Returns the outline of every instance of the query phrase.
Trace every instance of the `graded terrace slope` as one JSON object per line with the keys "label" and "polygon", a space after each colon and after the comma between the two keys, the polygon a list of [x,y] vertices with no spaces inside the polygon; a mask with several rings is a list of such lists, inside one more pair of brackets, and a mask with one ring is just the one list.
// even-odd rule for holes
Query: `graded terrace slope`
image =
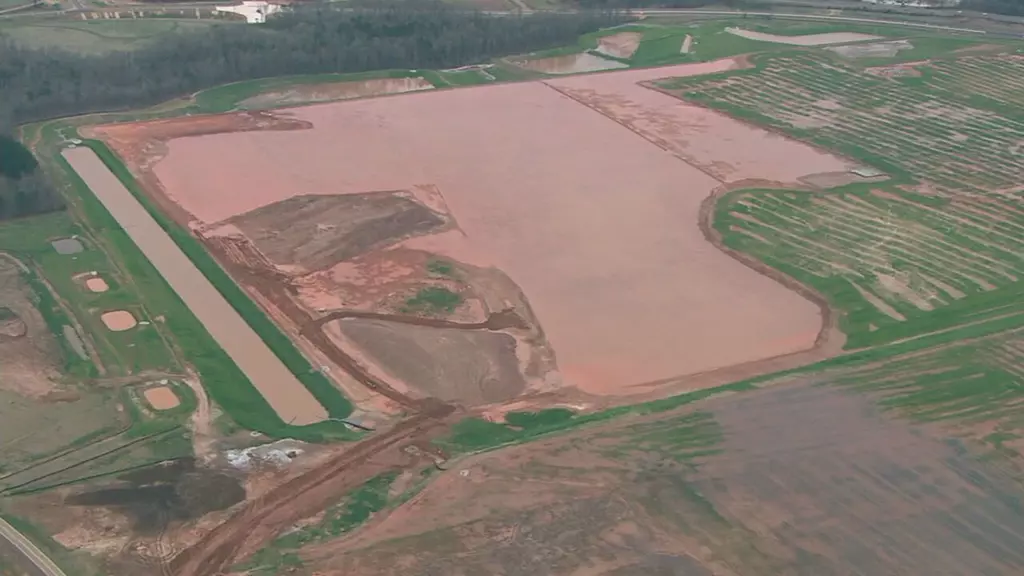
{"label": "graded terrace slope", "polygon": [[[703,201],[724,183],[641,136],[541,82],[478,87],[312,106],[277,113],[302,129],[210,134],[166,141],[166,155],[152,167],[165,195],[193,218],[193,227],[207,225],[295,196],[407,190],[426,185],[436,188],[457,227],[455,244],[443,236],[423,237],[418,248],[473,265],[503,269],[524,291],[554,349],[564,382],[597,393],[627,393],[630,385],[662,380],[802,351],[814,345],[823,321],[816,305],[718,251],[696,226]],[[847,163],[792,141],[773,137],[773,149],[809,162],[780,174],[768,169],[761,177],[794,180],[806,175],[844,170]],[[658,70],[622,73],[619,81],[624,92],[651,78],[721,72],[738,64],[730,60]],[[715,121],[737,137],[768,138],[768,134],[721,117]],[[738,147],[709,147],[707,162],[733,164]],[[688,136],[699,149],[703,140],[717,138],[711,131],[692,131]],[[653,107],[688,105],[664,96]],[[743,176],[758,177],[756,161]],[[611,83],[617,72],[600,76]]]}
{"label": "graded terrace slope", "polygon": [[63,152],[65,158],[195,315],[285,422],[296,425],[312,424],[328,417],[325,410],[212,285],[90,148],[74,148]]}

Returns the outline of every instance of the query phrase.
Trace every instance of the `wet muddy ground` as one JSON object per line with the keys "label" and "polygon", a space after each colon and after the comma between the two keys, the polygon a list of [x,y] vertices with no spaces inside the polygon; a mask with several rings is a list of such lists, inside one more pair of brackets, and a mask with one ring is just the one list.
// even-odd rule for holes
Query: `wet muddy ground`
{"label": "wet muddy ground", "polygon": [[933,437],[931,431],[883,416],[866,397],[806,382],[709,400],[694,411],[626,421],[459,462],[412,501],[352,538],[309,547],[302,552],[305,574],[391,574],[396,564],[408,573],[529,575],[774,574],[817,576],[837,574],[920,574],[939,575],[1016,574],[1024,570],[1024,517],[1015,483],[1000,469],[979,461],[959,441]]}

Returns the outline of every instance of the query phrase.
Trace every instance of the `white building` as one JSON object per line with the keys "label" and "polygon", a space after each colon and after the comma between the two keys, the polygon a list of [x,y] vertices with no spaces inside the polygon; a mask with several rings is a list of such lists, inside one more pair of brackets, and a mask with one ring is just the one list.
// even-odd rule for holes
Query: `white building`
{"label": "white building", "polygon": [[241,4],[226,6],[217,6],[214,11],[239,14],[245,17],[248,23],[264,23],[268,15],[281,11],[282,5],[259,0],[244,0]]}

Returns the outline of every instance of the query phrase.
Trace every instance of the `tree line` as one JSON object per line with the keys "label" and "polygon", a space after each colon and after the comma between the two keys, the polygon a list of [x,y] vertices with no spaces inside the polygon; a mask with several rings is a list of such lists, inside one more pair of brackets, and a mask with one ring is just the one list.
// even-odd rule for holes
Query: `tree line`
{"label": "tree line", "polygon": [[1019,16],[1024,16],[1024,0],[963,0],[960,5],[960,8],[964,9],[997,14]]}
{"label": "tree line", "polygon": [[[265,25],[222,24],[163,37],[158,42],[136,50],[98,55],[82,55],[64,51],[23,48],[0,36],[0,134],[19,124],[84,113],[128,109],[150,105],[225,83],[281,75],[358,72],[381,69],[445,68],[574,43],[580,34],[626,21],[626,15],[613,11],[496,16],[455,7],[432,0],[400,0],[386,3],[302,6],[268,19]],[[13,212],[0,208],[0,217],[18,216],[53,204],[43,198],[37,203],[4,202]],[[16,175],[0,171],[0,194],[18,187],[17,183],[36,174],[34,170]],[[24,180],[22,194],[39,194],[39,187]]]}

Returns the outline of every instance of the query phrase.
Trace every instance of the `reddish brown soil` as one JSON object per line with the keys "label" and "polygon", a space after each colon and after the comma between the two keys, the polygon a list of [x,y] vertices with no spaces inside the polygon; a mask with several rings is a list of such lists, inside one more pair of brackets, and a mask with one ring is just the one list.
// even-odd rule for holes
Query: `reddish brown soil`
{"label": "reddish brown soil", "polygon": [[130,312],[122,310],[116,310],[102,314],[101,319],[106,327],[110,330],[115,331],[123,331],[133,328],[137,322]]}
{"label": "reddish brown soil", "polygon": [[[169,155],[153,168],[171,197],[202,222],[215,222],[296,195],[409,189],[424,182],[436,185],[453,217],[485,266],[495,264],[523,288],[555,350],[564,380],[598,393],[623,393],[623,386],[709,370],[810,348],[821,326],[815,306],[717,252],[692,226],[703,200],[719,183],[544,84],[524,83],[321,105],[290,111],[290,120],[314,124],[314,130],[211,135],[168,142]],[[622,90],[632,98],[634,82],[655,77],[716,71],[736,66],[731,62],[621,73]],[[793,177],[817,171],[835,171],[843,163],[836,161],[822,169],[814,165],[788,171]],[[450,134],[443,148],[430,135]],[[618,73],[593,76],[612,83]],[[340,125],[354,138],[338,138]],[[744,127],[749,135],[766,134]]]}
{"label": "reddish brown soil", "polygon": [[159,386],[148,388],[144,391],[144,395],[148,403],[156,410],[165,410],[173,408],[180,404],[178,398],[171,389],[165,386]]}

